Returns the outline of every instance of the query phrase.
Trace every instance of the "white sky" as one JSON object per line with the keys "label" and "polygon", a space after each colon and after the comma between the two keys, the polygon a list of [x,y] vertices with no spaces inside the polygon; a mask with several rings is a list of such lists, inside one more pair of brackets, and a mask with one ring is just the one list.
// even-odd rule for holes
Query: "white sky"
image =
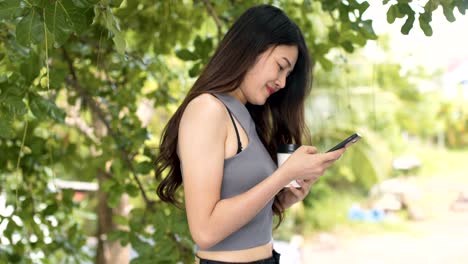
{"label": "white sky", "polygon": [[446,20],[441,8],[437,9],[433,14],[433,18],[431,24],[434,34],[430,37],[426,37],[420,28],[417,18],[413,27],[408,35],[404,35],[399,31],[405,20],[401,19],[397,19],[393,24],[389,24],[386,20],[386,13],[388,7],[377,6],[377,1],[366,11],[366,15],[373,19],[373,25],[377,35],[387,32],[390,36],[390,46],[395,56],[394,61],[399,61],[407,67],[411,67],[417,65],[424,65],[427,69],[432,70],[439,68],[445,68],[451,63],[463,58],[468,59],[468,13],[462,16],[456,8],[454,12],[457,21],[451,23]]}

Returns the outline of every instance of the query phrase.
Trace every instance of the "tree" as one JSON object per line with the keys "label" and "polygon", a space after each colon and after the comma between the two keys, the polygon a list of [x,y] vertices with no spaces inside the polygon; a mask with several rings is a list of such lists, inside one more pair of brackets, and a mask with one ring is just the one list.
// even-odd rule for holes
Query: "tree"
{"label": "tree", "polygon": [[[57,188],[53,181],[57,178],[99,182],[99,191],[105,193],[98,202],[102,212],[98,217],[111,228],[97,235],[100,243],[119,242],[124,245],[130,243],[139,255],[133,263],[145,263],[153,259],[190,262],[193,256],[192,245],[187,228],[184,213],[158,201],[154,193],[157,184],[152,176],[152,161],[158,153],[156,147],[161,129],[193,80],[189,78],[197,75],[225,31],[238,15],[258,1],[174,1],[70,0],[0,0],[0,192],[6,196],[7,208],[0,217],[0,262],[17,263],[30,263],[37,260],[44,263],[92,261],[93,255],[82,249],[86,244],[87,227],[77,215],[83,206],[73,201],[73,191]],[[370,20],[363,20],[362,15],[369,6],[368,2],[323,0],[319,1],[272,1],[284,9],[305,30],[307,42],[316,61],[328,70],[333,65],[324,55],[337,48],[351,52],[376,37]],[[441,5],[449,21],[456,7],[463,14],[468,7],[467,0],[452,1],[428,1],[419,17],[419,24],[426,34],[430,33],[430,14]],[[388,13],[389,21],[406,17],[403,33],[409,32],[417,15],[409,2],[401,0],[390,5]],[[127,216],[114,215],[110,208],[118,207],[124,194],[132,196],[134,207]],[[144,120],[138,109],[149,102],[155,114]],[[97,258],[96,262],[105,263],[110,260]]]}

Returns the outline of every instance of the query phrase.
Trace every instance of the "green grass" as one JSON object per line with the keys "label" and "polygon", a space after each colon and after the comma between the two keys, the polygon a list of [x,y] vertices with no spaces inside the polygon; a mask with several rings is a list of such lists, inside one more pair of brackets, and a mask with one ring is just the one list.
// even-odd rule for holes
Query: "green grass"
{"label": "green grass", "polygon": [[416,155],[421,159],[422,163],[421,170],[420,168],[419,176],[426,177],[446,175],[448,177],[455,179],[468,180],[468,149],[459,150],[455,150],[437,149],[426,147],[421,147],[415,150]]}

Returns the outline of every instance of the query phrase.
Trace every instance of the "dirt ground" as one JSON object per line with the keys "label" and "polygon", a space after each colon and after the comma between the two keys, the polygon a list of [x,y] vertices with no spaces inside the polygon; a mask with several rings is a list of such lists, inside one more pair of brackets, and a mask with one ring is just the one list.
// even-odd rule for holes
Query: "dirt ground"
{"label": "dirt ground", "polygon": [[343,232],[325,233],[307,239],[302,248],[302,255],[303,263],[348,264],[417,264],[421,263],[428,264],[468,264],[468,210],[455,212],[450,209],[450,205],[457,197],[461,191],[468,191],[468,169],[464,179],[451,179],[441,176],[417,180],[417,184],[422,192],[423,210],[425,217],[423,221],[408,222],[404,231],[388,231],[376,234],[362,234],[344,235]]}

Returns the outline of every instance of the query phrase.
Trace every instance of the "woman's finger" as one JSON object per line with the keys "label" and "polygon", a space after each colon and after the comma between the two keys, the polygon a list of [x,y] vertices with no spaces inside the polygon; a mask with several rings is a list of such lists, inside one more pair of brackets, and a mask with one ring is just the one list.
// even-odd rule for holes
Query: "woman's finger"
{"label": "woman's finger", "polygon": [[302,194],[303,198],[309,193],[311,186],[315,181],[316,180],[307,180],[309,181],[303,180],[301,184]]}
{"label": "woman's finger", "polygon": [[306,179],[302,180],[303,183],[306,188],[310,188],[310,186],[317,180],[311,179]]}
{"label": "woman's finger", "polygon": [[295,196],[300,199],[301,199],[301,198],[303,195],[303,188],[289,187],[290,192],[292,192],[294,196]]}

